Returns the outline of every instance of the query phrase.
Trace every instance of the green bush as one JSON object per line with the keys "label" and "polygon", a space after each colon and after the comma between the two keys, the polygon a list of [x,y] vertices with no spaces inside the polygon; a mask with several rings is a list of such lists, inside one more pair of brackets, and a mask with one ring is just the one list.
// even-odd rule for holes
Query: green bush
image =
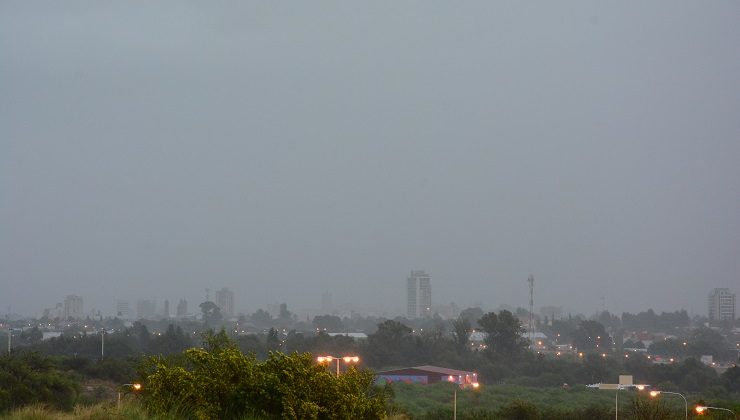
{"label": "green bush", "polygon": [[36,353],[21,352],[0,357],[0,412],[33,404],[47,404],[56,408],[68,410],[72,409],[80,390],[81,385],[55,368],[51,360]]}
{"label": "green bush", "polygon": [[270,353],[267,361],[259,362],[252,356],[244,355],[228,338],[223,331],[218,334],[204,337],[205,349],[187,349],[179,358],[152,357],[143,372],[145,377],[143,398],[145,406],[154,414],[177,413],[181,418],[214,419],[243,418],[247,416],[262,418],[307,419],[383,418],[385,414],[385,393],[373,386],[373,373],[351,369],[336,378],[322,366],[317,365],[309,354],[295,354]]}

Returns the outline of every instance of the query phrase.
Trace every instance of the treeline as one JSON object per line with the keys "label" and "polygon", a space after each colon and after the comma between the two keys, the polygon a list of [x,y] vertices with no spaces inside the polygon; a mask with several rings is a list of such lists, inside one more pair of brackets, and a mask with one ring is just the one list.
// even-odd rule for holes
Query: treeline
{"label": "treeline", "polygon": [[[517,383],[536,386],[558,386],[564,383],[583,384],[613,381],[619,374],[628,373],[646,383],[689,392],[703,391],[720,396],[739,392],[734,367],[721,376],[712,368],[691,359],[667,365],[656,365],[640,353],[624,357],[624,353],[612,351],[612,340],[603,325],[596,321],[582,320],[575,326],[558,320],[552,326],[561,328],[561,338],[567,343],[573,343],[582,356],[572,353],[545,357],[527,349],[528,343],[521,335],[523,330],[519,319],[510,312],[505,311],[483,314],[473,322],[463,317],[453,322],[448,331],[443,324],[416,330],[395,319],[381,322],[366,340],[356,340],[343,335],[329,336],[321,329],[307,333],[292,330],[283,332],[273,328],[261,334],[242,334],[230,329],[228,334],[240,351],[264,361],[272,350],[288,354],[293,352],[335,356],[356,355],[361,358],[361,365],[376,370],[430,364],[479,372],[483,381]],[[133,327],[105,336],[105,360],[133,358],[143,355],[167,355],[180,353],[187,348],[202,346],[200,338],[171,325],[162,333],[151,334],[145,325],[137,323]],[[685,338],[662,340],[652,344],[651,349],[655,354],[679,358],[699,356],[705,354],[726,355],[729,347],[723,337],[713,330],[701,328]],[[96,360],[101,357],[101,336],[81,333],[38,342],[27,348],[47,355]],[[486,341],[482,347],[471,347],[467,337],[474,327],[486,333]]]}
{"label": "treeline", "polygon": [[144,324],[137,322],[132,327],[123,329],[114,333],[106,333],[104,337],[100,333],[90,334],[83,332],[66,332],[58,337],[31,342],[26,344],[22,342],[14,344],[44,354],[54,356],[69,356],[94,359],[107,358],[120,358],[145,354],[170,354],[180,352],[199,343],[191,334],[186,334],[181,327],[170,324],[163,333],[151,333]]}

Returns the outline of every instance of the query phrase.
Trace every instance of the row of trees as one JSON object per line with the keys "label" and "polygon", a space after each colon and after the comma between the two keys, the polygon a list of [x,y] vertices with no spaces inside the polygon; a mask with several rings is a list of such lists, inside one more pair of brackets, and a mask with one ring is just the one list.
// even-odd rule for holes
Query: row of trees
{"label": "row of trees", "polygon": [[[472,322],[466,316],[452,323],[451,333],[438,326],[416,331],[398,320],[387,320],[378,324],[375,331],[365,341],[356,341],[346,336],[329,336],[321,331],[308,333],[292,331],[283,333],[271,328],[267,333],[245,335],[233,334],[233,342],[243,353],[252,354],[259,360],[267,359],[271,351],[340,355],[359,355],[364,366],[379,370],[389,368],[430,364],[477,371],[485,381],[503,381],[545,386],[567,383],[592,383],[612,380],[621,373],[629,373],[653,384],[663,383],[671,388],[692,391],[711,388],[716,393],[739,392],[731,374],[722,378],[712,369],[694,361],[667,366],[656,366],[645,358],[635,355],[627,359],[620,354],[613,356],[609,349],[611,341],[603,325],[596,321],[582,321],[570,333],[579,350],[587,354],[582,358],[567,355],[553,360],[527,351],[528,342],[522,337],[523,329],[517,317],[510,311],[483,314]],[[171,325],[164,333],[151,334],[144,324],[137,324],[132,328],[106,336],[106,356],[116,358],[142,354],[177,354],[188,348],[201,345],[200,340]],[[698,329],[688,341],[668,340],[655,343],[651,349],[657,354],[693,356],[707,354],[726,345],[721,336],[710,329]],[[80,334],[73,337],[64,336],[34,344],[31,348],[49,355],[61,355],[99,359],[101,336]],[[481,352],[470,348],[468,336],[474,325],[486,333],[486,348]],[[334,322],[331,318],[319,318],[318,322]],[[684,378],[687,368],[692,379]]]}

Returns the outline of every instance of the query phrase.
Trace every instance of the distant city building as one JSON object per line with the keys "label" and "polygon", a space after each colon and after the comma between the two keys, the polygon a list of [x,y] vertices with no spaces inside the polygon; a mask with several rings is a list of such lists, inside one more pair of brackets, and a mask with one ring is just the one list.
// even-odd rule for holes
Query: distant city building
{"label": "distant city building", "polygon": [[410,275],[407,279],[407,317],[411,319],[431,316],[431,308],[432,304],[431,293],[431,277],[423,271],[411,271]]}
{"label": "distant city building", "polygon": [[729,288],[716,288],[708,295],[708,315],[710,320],[719,321],[723,321],[727,320],[734,321],[735,317],[735,294],[730,292]]}
{"label": "distant city building", "polygon": [[81,319],[84,317],[83,304],[83,300],[80,296],[74,295],[69,295],[65,298],[64,305],[64,319],[67,320],[71,318],[74,319]]}
{"label": "distant city building", "polygon": [[181,318],[187,315],[188,308],[187,307],[187,301],[183,299],[182,299],[178,302],[176,310],[176,316],[177,318]]}
{"label": "distant city building", "polygon": [[219,308],[222,314],[226,317],[230,317],[234,315],[234,293],[227,288],[223,288],[216,292],[216,304]]}
{"label": "distant city building", "polygon": [[280,315],[280,304],[276,303],[271,303],[266,305],[266,309],[272,318],[278,318]]}
{"label": "distant city building", "polygon": [[44,309],[42,316],[50,320],[59,319],[64,319],[64,307],[63,303],[57,303],[54,308],[48,308]]}
{"label": "distant city building", "polygon": [[123,300],[119,300],[116,304],[116,315],[118,318],[125,319],[130,319],[131,317],[131,313],[130,308],[129,301]]}
{"label": "distant city building", "polygon": [[170,301],[166,299],[164,302],[164,308],[163,315],[166,319],[170,318],[169,302]]}
{"label": "distant city building", "polygon": [[154,319],[156,314],[156,302],[153,300],[146,299],[137,301],[137,319]]}
{"label": "distant city building", "polygon": [[322,294],[321,307],[321,311],[323,316],[324,315],[331,314],[333,311],[333,302],[332,295],[330,292],[326,292]]}

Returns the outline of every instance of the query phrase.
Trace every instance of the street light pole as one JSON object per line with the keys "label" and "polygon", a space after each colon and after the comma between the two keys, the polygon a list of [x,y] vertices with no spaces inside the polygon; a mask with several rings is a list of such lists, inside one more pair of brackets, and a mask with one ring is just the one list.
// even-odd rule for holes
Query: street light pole
{"label": "street light pole", "polygon": [[615,420],[618,420],[618,394],[620,389],[622,389],[621,385],[619,388],[618,386],[615,395]]}
{"label": "street light pole", "polygon": [[355,363],[359,362],[359,356],[346,356],[342,357],[328,356],[318,356],[317,359],[318,363],[322,364],[323,363],[331,363],[332,361],[336,361],[336,376],[338,377],[340,373],[340,358],[347,364],[351,363]]}
{"label": "street light pole", "polygon": [[453,420],[456,420],[456,409],[457,405],[456,400],[456,395],[457,387],[455,387],[453,397]]}
{"label": "street light pole", "polygon": [[702,414],[705,410],[710,409],[725,411],[731,413],[736,419],[737,417],[733,411],[729,409],[720,407],[706,406],[698,406],[697,405],[696,410],[698,414]]}
{"label": "street light pole", "polygon": [[[588,387],[595,388],[602,390],[615,390],[615,420],[618,420],[618,396],[619,390],[627,388],[635,388],[640,392],[651,385],[639,384],[632,384],[631,376],[627,379],[630,383],[610,384],[605,384],[601,383],[592,385],[588,385]],[[622,382],[621,379],[620,377],[620,382]]]}
{"label": "street light pole", "polygon": [[676,392],[664,391],[651,391],[650,394],[651,397],[655,397],[663,393],[666,394],[677,395],[684,399],[685,405],[685,419],[687,420],[688,418],[688,405],[687,400],[684,395],[681,394]]}
{"label": "street light pole", "polygon": [[122,384],[119,388],[118,392],[117,405],[117,409],[120,410],[121,404],[121,395],[122,395],[120,387],[130,387],[130,389],[134,391],[132,392],[137,392],[141,390],[143,386],[139,383],[125,383],[127,384]]}

